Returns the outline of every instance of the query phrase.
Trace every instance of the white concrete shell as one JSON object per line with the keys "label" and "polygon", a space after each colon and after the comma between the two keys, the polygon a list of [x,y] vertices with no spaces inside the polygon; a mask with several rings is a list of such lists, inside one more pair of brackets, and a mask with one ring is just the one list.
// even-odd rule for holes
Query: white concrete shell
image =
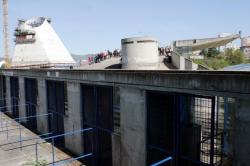
{"label": "white concrete shell", "polygon": [[47,66],[66,65],[72,64],[76,63],[54,30],[47,19],[39,17],[40,18],[34,18],[25,22],[21,25],[19,27],[21,31],[30,31],[35,33],[35,42],[21,43],[16,43],[14,52],[14,56],[12,59],[12,67],[16,67],[39,66],[43,66],[43,65]]}

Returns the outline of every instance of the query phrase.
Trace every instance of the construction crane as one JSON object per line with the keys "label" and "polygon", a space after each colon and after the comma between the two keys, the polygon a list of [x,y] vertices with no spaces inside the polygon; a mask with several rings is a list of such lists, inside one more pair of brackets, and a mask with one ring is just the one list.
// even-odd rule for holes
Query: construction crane
{"label": "construction crane", "polygon": [[3,33],[4,39],[3,37],[4,41],[3,40],[4,48],[4,55],[5,67],[6,68],[10,67],[9,50],[9,40],[8,25],[8,0],[2,0],[3,16]]}

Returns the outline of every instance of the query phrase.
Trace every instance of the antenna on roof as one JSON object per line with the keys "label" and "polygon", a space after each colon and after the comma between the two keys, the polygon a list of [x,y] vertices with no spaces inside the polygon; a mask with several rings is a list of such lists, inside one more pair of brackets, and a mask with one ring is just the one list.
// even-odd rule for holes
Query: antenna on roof
{"label": "antenna on roof", "polygon": [[239,34],[241,40],[242,37],[242,31],[240,29]]}

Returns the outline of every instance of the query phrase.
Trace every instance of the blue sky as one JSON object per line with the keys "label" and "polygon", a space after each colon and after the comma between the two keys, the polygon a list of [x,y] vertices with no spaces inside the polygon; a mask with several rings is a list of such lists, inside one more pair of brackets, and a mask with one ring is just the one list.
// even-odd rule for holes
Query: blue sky
{"label": "blue sky", "polygon": [[[213,37],[223,32],[236,33],[241,29],[244,36],[250,36],[250,23],[249,19],[250,13],[250,0],[171,0],[173,1],[165,0],[9,0],[9,19],[10,23],[11,51],[13,53],[14,46],[13,37],[14,28],[16,27],[18,19],[28,19],[34,16],[43,16],[52,18],[52,25],[70,52],[78,54],[95,53],[103,50],[110,49],[120,48],[120,39],[127,37],[140,36],[153,36],[158,39],[159,43],[163,45],[169,44],[172,40],[194,38]],[[0,57],[3,53],[2,34],[0,34],[1,39]],[[2,30],[2,16],[0,27]]]}

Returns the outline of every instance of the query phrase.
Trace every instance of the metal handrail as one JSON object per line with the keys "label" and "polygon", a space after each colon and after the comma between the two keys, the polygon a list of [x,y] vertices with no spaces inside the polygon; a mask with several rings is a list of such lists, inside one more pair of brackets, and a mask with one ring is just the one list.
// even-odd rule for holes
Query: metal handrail
{"label": "metal handrail", "polygon": [[72,158],[65,160],[57,162],[55,163],[57,164],[52,164],[57,166],[59,166],[57,165],[66,164],[76,160],[88,157],[93,155],[93,153],[87,153],[89,154],[82,155],[78,157]]}
{"label": "metal handrail", "polygon": [[[47,116],[54,115],[52,113],[48,113],[46,114],[40,114],[32,116],[23,117],[19,118],[17,118],[10,120],[2,122],[3,123],[7,124],[11,124],[13,121],[11,120],[13,120],[18,123],[25,122],[29,121],[27,119],[38,117]],[[13,126],[12,125],[6,126],[2,126],[1,124],[0,128],[9,127]],[[21,124],[17,125],[18,126]],[[22,120],[23,119],[25,120]]]}
{"label": "metal handrail", "polygon": [[[53,136],[42,139],[43,141],[48,140],[52,140],[52,165],[55,165],[56,161],[55,163],[55,152],[54,147],[55,143],[54,139],[55,141],[55,138],[59,138],[60,137],[74,135],[78,133],[86,132],[94,129],[92,128],[86,128],[84,129],[79,130],[68,132],[66,133]],[[40,144],[40,143],[38,140],[35,145],[36,159],[36,163],[38,163],[38,144]]]}
{"label": "metal handrail", "polygon": [[173,158],[172,157],[168,157],[164,159],[155,163],[150,165],[151,166],[158,166],[164,163],[171,161]]}

